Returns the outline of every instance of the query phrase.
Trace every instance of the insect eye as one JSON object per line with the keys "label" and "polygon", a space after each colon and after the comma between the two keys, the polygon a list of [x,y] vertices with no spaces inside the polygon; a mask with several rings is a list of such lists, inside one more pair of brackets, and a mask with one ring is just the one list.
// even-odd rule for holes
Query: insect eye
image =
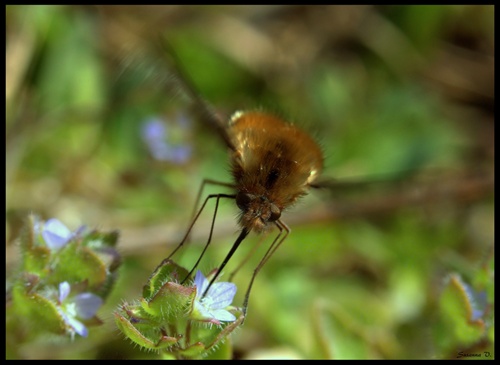
{"label": "insect eye", "polygon": [[269,221],[275,221],[279,219],[281,215],[281,211],[275,204],[271,204],[271,214],[268,220]]}
{"label": "insect eye", "polygon": [[250,202],[255,199],[255,195],[242,192],[239,192],[236,197],[236,203],[239,208],[243,211],[247,211],[249,206]]}

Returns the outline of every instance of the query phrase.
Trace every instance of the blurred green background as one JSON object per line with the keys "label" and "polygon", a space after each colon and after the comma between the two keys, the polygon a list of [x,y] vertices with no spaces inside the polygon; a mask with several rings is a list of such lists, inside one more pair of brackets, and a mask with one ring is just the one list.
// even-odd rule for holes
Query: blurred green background
{"label": "blurred green background", "polygon": [[[119,249],[124,257],[119,284],[100,314],[106,324],[91,330],[90,337],[66,344],[54,340],[25,344],[8,351],[17,358],[147,358],[155,355],[140,351],[120,336],[112,320],[112,311],[124,300],[137,300],[150,273],[181,239],[189,223],[198,190],[203,178],[230,181],[227,151],[218,138],[199,123],[178,89],[171,87],[167,64],[147,54],[148,45],[161,35],[169,39],[199,91],[223,116],[239,110],[260,108],[276,112],[312,132],[325,152],[325,176],[338,179],[393,175],[401,171],[430,171],[423,179],[395,185],[361,188],[353,194],[314,191],[282,216],[293,232],[256,278],[245,325],[232,337],[236,358],[455,358],[459,352],[478,353],[494,348],[492,332],[466,337],[453,333],[439,302],[449,274],[456,273],[477,290],[487,290],[491,304],[490,277],[484,279],[485,263],[492,262],[494,204],[491,181],[494,139],[494,23],[493,6],[7,6],[6,11],[6,274],[12,273],[19,258],[15,240],[28,213],[33,212],[47,219],[55,216],[73,230],[82,224],[106,230],[121,230]],[[176,142],[193,150],[186,162],[159,162],[152,159],[141,138],[141,125],[152,116],[166,120]],[[237,235],[236,205],[224,201],[216,221],[214,241],[201,265],[207,270],[220,264]],[[210,204],[193,231],[192,241],[179,257],[181,265],[192,266],[206,239],[213,208]],[[253,268],[274,236],[273,230],[253,257],[234,279],[239,287],[236,305],[241,303]],[[233,260],[232,269],[260,239],[254,236],[244,242]],[[179,128],[175,120],[184,115],[190,122],[188,129]],[[206,192],[220,192],[216,186]]]}

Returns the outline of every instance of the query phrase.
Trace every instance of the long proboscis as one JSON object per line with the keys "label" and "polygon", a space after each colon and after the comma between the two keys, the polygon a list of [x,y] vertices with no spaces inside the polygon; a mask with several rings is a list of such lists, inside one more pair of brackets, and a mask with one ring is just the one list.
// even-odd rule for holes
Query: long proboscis
{"label": "long proboscis", "polygon": [[204,297],[208,292],[213,283],[215,282],[218,277],[222,272],[222,271],[233,255],[243,240],[248,236],[249,232],[246,228],[243,228],[240,233],[240,234],[234,243],[223,262],[222,263],[219,267],[217,271],[202,295]]}

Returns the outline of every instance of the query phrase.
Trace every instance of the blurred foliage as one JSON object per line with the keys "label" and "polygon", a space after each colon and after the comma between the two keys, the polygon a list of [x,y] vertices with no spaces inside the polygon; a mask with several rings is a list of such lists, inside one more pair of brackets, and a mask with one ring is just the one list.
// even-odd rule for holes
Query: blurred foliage
{"label": "blurred foliage", "polygon": [[[313,192],[283,217],[293,232],[256,278],[244,326],[232,336],[235,358],[455,358],[460,354],[493,354],[493,202],[491,185],[468,184],[471,170],[493,172],[494,38],[493,6],[6,6],[6,261],[8,273],[19,259],[15,240],[28,213],[35,212],[45,218],[56,217],[73,227],[83,224],[108,230],[121,230],[118,248],[124,256],[119,281],[102,312],[105,325],[92,330],[88,339],[76,339],[74,343],[38,342],[8,351],[20,358],[152,358],[156,354],[139,351],[118,335],[111,313],[122,302],[138,296],[152,271],[181,239],[190,220],[197,191],[203,178],[229,181],[226,149],[218,139],[198,122],[181,92],[170,85],[169,67],[150,67],[147,46],[161,35],[170,41],[199,92],[225,116],[239,109],[262,108],[281,115],[311,131],[325,151],[325,176],[337,178],[393,176],[405,171],[431,171],[426,175],[441,188],[417,204],[390,204],[407,185],[388,188],[369,213],[363,210],[374,199],[371,190],[336,198],[323,191]],[[141,138],[141,124],[149,118],[161,118],[172,127],[180,114],[192,119],[190,132],[175,135],[194,149],[191,158],[185,163],[153,161]],[[206,270],[221,263],[235,237],[237,207],[223,202],[215,225],[214,240],[201,264]],[[190,245],[182,250],[182,266],[193,265],[205,241],[214,205],[209,205],[195,228]],[[235,277],[241,302],[252,271],[275,233],[271,231],[253,256]],[[486,295],[481,328],[468,318],[471,298],[462,294],[466,287]],[[238,250],[232,264],[236,265],[261,238],[251,236]],[[462,182],[467,189],[451,190]],[[344,214],[346,206],[357,214]],[[215,187],[206,189],[206,193],[220,191]]]}

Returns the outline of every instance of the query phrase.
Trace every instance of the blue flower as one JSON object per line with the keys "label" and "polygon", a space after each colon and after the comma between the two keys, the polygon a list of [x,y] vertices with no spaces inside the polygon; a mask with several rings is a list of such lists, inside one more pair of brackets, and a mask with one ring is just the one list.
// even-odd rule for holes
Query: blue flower
{"label": "blue flower", "polygon": [[[142,124],[142,137],[151,154],[156,160],[163,161],[168,161],[176,163],[183,163],[187,161],[191,154],[191,150],[190,146],[176,144],[172,143],[167,127],[161,119],[155,118],[151,118]],[[180,116],[175,122],[178,127],[183,130],[187,129],[189,125],[187,118]]]}
{"label": "blue flower", "polygon": [[208,279],[204,277],[202,273],[198,270],[195,276],[194,283],[197,289],[193,311],[190,316],[194,319],[219,325],[221,321],[226,322],[231,322],[236,320],[236,318],[232,313],[228,311],[235,295],[237,290],[236,285],[232,283],[227,282],[213,283],[206,295],[202,297],[209,284]]}
{"label": "blue flower", "polygon": [[84,226],[80,227],[76,232],[72,232],[62,223],[57,219],[53,218],[46,221],[41,230],[41,234],[44,240],[48,247],[52,250],[56,250],[61,248],[66,245],[69,241],[79,234],[85,227]]}
{"label": "blue flower", "polygon": [[69,332],[73,338],[75,333],[76,333],[83,337],[88,337],[88,330],[83,323],[76,318],[78,318],[85,320],[92,318],[103,303],[103,299],[93,293],[82,293],[77,295],[72,298],[68,299],[71,288],[69,282],[63,282],[59,284],[59,292],[58,303],[59,312],[67,326]]}

